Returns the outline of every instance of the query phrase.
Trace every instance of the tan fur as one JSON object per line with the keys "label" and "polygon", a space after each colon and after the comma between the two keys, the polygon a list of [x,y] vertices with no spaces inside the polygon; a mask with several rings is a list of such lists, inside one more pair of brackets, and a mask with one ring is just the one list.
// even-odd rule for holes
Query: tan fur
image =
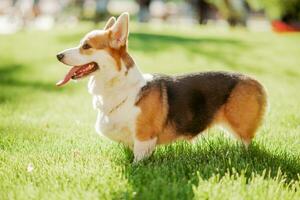
{"label": "tan fur", "polygon": [[94,48],[97,49],[103,49],[109,46],[110,32],[104,32],[104,34],[99,34],[93,37],[89,38],[87,42]]}
{"label": "tan fur", "polygon": [[80,53],[84,55],[92,55],[96,49],[97,50],[103,49],[108,47],[109,43],[109,32],[104,32],[101,34],[96,34],[91,37],[89,37],[82,43],[90,45],[92,47],[89,49],[83,49],[81,46],[80,50]]}
{"label": "tan fur", "polygon": [[80,51],[80,53],[84,55],[89,55],[93,54],[95,50],[105,49],[113,58],[114,59],[116,64],[117,70],[121,71],[121,65],[122,65],[121,61],[123,61],[127,69],[133,67],[135,63],[134,62],[132,58],[128,53],[127,50],[127,46],[122,46],[118,49],[117,49],[110,47],[111,33],[111,31],[106,31],[100,34],[96,34],[91,37],[88,37],[84,42],[84,44],[88,44],[93,48],[87,49],[83,49],[81,46]]}
{"label": "tan fur", "polygon": [[158,137],[157,144],[167,144],[173,142],[173,141],[182,139],[183,140],[192,140],[194,137],[190,135],[186,135],[182,134],[182,135],[176,133],[175,126],[171,124],[167,124],[163,129],[163,131],[158,134]]}
{"label": "tan fur", "polygon": [[116,63],[117,69],[120,70],[121,70],[121,61],[123,61],[127,69],[127,70],[134,66],[135,63],[134,62],[132,58],[128,53],[127,51],[127,47],[126,46],[122,46],[120,49],[108,48],[106,49],[109,53],[114,59]]}
{"label": "tan fur", "polygon": [[140,99],[136,104],[141,110],[141,114],[138,116],[136,124],[136,138],[141,141],[145,141],[153,138],[158,136],[158,134],[162,132],[167,116],[167,103],[164,99],[166,95],[165,91],[163,90],[159,87],[155,87],[150,89],[144,93]]}
{"label": "tan fur", "polygon": [[121,58],[120,51],[109,47],[105,49],[113,58],[115,61],[117,70],[120,71],[121,69]]}
{"label": "tan fur", "polygon": [[157,87],[152,88],[144,93],[136,105],[140,107],[142,113],[138,116],[136,124],[136,138],[142,141],[146,141],[151,139],[157,136],[157,144],[165,144],[169,143],[178,139],[185,139],[189,140],[193,138],[192,136],[185,136],[177,134],[175,130],[175,126],[171,124],[167,124],[168,106],[167,95],[165,86]]}
{"label": "tan fur", "polygon": [[254,137],[257,130],[263,119],[267,105],[266,92],[262,85],[255,80],[249,78],[245,78],[245,79],[238,83],[233,90],[227,102],[219,111],[216,116],[215,121],[224,125],[232,131],[237,136],[243,141],[245,145],[248,145]]}
{"label": "tan fur", "polygon": [[121,55],[121,58],[125,65],[127,69],[127,70],[134,66],[135,64],[133,59],[128,53],[126,48],[125,46],[121,52],[120,51]]}
{"label": "tan fur", "polygon": [[163,130],[163,131],[158,134],[158,137],[157,144],[167,144],[172,142],[173,141],[177,140],[180,135],[176,134],[174,127],[175,128],[174,126],[170,124],[171,125],[166,126]]}

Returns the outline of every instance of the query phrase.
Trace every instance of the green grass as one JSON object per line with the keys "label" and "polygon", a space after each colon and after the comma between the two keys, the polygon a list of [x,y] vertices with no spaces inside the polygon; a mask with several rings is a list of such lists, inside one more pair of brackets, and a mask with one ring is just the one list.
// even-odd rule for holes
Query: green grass
{"label": "green grass", "polygon": [[94,128],[96,113],[92,108],[92,100],[86,89],[87,80],[61,88],[55,88],[55,82],[63,77],[67,69],[56,61],[55,56],[59,51],[77,44],[82,36],[93,27],[85,25],[65,31],[61,26],[50,32],[26,31],[14,35],[0,36],[0,199],[164,199],[300,199],[300,34],[249,33],[243,30],[225,31],[221,29],[205,28],[158,27],[133,25],[130,41],[130,51],[143,71],[173,74],[197,71],[216,70],[238,71],[254,76],[264,84],[269,94],[270,108],[265,123],[247,152],[237,141],[224,137],[221,130],[213,129],[208,131],[193,145],[182,142],[157,148],[153,156],[137,165],[131,165],[133,155],[129,150],[96,134]]}

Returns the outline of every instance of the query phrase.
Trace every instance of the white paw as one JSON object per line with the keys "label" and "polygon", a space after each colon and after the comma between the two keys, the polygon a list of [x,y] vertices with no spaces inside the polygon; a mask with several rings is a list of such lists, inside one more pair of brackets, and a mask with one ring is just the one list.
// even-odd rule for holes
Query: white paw
{"label": "white paw", "polygon": [[150,156],[155,148],[156,144],[157,138],[153,138],[153,139],[146,141],[140,141],[136,139],[135,138],[134,145],[134,161],[132,162],[136,163]]}

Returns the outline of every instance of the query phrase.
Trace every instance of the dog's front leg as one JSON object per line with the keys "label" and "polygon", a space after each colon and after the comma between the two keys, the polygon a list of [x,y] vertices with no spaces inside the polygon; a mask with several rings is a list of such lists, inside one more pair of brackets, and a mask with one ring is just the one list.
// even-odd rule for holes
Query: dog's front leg
{"label": "dog's front leg", "polygon": [[157,139],[157,137],[155,137],[155,138],[144,141],[141,141],[137,139],[134,140],[134,163],[135,163],[141,160],[150,156],[154,150],[156,145]]}

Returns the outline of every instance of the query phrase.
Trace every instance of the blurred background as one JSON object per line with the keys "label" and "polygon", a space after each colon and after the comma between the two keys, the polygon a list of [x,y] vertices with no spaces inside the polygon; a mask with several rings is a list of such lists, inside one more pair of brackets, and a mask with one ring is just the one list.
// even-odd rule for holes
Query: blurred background
{"label": "blurred background", "polygon": [[228,27],[233,27],[238,26],[245,27],[251,30],[262,31],[274,30],[279,32],[296,31],[300,31],[300,0],[201,0],[0,0],[0,34],[8,34],[13,33],[25,28],[31,28],[45,30],[51,29],[56,23],[70,26],[75,25],[81,21],[89,21],[97,23],[106,19],[111,15],[117,15],[125,11],[129,12],[137,21],[145,23],[166,23],[179,25],[182,24],[186,25],[205,24]]}
{"label": "blurred background", "polygon": [[[0,0],[0,199],[193,199],[194,193],[197,199],[214,199],[209,196],[219,195],[216,199],[300,199],[300,122],[300,32],[300,0]],[[64,49],[76,46],[85,34],[94,29],[101,29],[108,18],[112,15],[116,16],[125,11],[131,13],[129,45],[129,51],[142,72],[151,73],[180,74],[192,72],[218,70],[244,73],[254,77],[266,87],[269,98],[270,111],[251,148],[246,152],[231,140],[224,139],[218,130],[210,130],[200,145],[186,148],[181,155],[181,148],[162,147],[154,156],[153,164],[133,165],[117,144],[96,136],[94,128],[97,113],[93,110],[91,97],[87,90],[88,78],[59,88],[54,85],[68,72],[68,67],[57,61],[56,54]]]}

